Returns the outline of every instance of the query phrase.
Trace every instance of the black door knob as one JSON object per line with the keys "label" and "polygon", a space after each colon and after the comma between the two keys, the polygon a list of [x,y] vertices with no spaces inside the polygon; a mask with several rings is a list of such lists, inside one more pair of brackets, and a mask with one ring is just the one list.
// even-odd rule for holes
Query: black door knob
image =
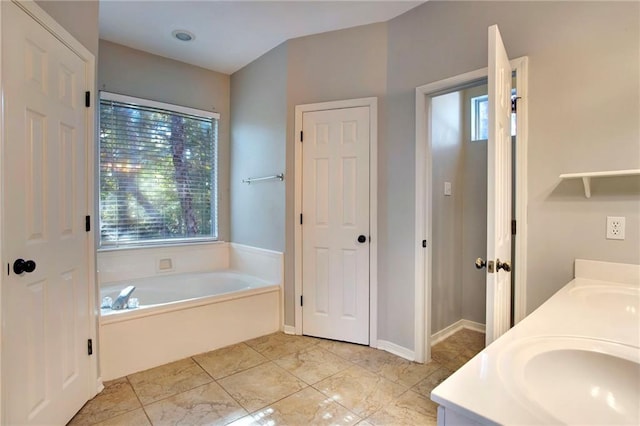
{"label": "black door knob", "polygon": [[498,272],[501,268],[502,269],[506,272],[510,272],[511,270],[511,265],[509,261],[501,262],[500,259],[497,259],[496,262],[496,269]]}
{"label": "black door knob", "polygon": [[32,260],[17,259],[14,263],[13,266],[13,272],[19,275],[25,272],[29,273],[33,272],[36,268],[36,263]]}
{"label": "black door knob", "polygon": [[361,243],[365,243],[367,239],[366,236],[362,235],[359,235],[357,239],[358,242]]}

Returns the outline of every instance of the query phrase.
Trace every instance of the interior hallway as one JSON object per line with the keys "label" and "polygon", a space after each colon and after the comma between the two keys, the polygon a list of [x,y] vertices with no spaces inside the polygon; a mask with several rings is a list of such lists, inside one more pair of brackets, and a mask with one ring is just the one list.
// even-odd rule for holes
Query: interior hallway
{"label": "interior hallway", "polygon": [[78,425],[246,425],[435,425],[437,405],[428,398],[431,390],[481,350],[484,346],[484,334],[463,329],[432,348],[432,362],[425,364],[413,363],[383,351],[347,343],[276,333],[137,373],[105,383],[104,391],[88,402],[69,424]]}

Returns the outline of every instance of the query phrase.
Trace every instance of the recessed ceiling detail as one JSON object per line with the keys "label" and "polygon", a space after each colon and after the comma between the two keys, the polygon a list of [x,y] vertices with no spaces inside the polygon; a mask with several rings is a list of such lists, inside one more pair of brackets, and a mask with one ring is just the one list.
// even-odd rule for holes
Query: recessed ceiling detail
{"label": "recessed ceiling detail", "polygon": [[186,30],[175,30],[172,32],[172,36],[178,40],[184,42],[189,42],[194,40],[196,36],[192,33]]}

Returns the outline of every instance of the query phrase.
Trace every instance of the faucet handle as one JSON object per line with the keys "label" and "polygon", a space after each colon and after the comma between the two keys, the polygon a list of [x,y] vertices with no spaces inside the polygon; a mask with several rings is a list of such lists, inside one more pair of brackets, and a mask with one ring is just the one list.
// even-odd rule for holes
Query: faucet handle
{"label": "faucet handle", "polygon": [[129,299],[136,287],[132,285],[129,285],[122,290],[116,299],[112,304],[111,309],[116,310],[126,309],[128,306]]}

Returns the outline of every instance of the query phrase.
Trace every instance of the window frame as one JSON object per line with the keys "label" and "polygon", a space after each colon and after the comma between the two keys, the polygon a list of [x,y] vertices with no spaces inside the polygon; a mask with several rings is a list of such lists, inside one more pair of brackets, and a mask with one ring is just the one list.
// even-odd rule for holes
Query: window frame
{"label": "window frame", "polygon": [[[98,118],[97,135],[98,146],[96,163],[97,167],[96,191],[97,217],[97,224],[96,228],[98,247],[98,251],[107,251],[138,248],[156,248],[165,246],[201,244],[220,241],[219,236],[219,176],[219,138],[221,117],[219,113],[168,103],[100,90],[99,95],[97,113]],[[213,228],[215,232],[213,236],[204,236],[135,241],[125,242],[119,241],[112,244],[104,244],[101,233],[102,226],[101,179],[101,161],[100,157],[101,151],[100,146],[101,140],[100,133],[101,104],[103,100],[143,107],[165,110],[171,113],[176,113],[216,120],[216,137],[213,143],[213,157],[212,165],[215,175],[212,179],[212,192],[211,196]]]}
{"label": "window frame", "polygon": [[[482,102],[488,104],[488,94],[469,97],[471,105],[470,106],[470,142],[486,142],[488,138],[483,138],[479,137],[479,123],[480,121],[479,106]],[[517,114],[512,111],[511,118],[511,126],[510,133],[511,137],[516,136],[516,126]],[[516,87],[512,87],[511,96],[512,100],[517,97]]]}
{"label": "window frame", "polygon": [[[475,96],[470,98],[471,106],[470,114],[471,124],[470,128],[471,130],[471,137],[470,135],[471,142],[487,141],[487,138],[483,138],[479,136],[480,130],[480,104],[488,104],[488,94]],[[487,131],[488,134],[488,128]]]}

